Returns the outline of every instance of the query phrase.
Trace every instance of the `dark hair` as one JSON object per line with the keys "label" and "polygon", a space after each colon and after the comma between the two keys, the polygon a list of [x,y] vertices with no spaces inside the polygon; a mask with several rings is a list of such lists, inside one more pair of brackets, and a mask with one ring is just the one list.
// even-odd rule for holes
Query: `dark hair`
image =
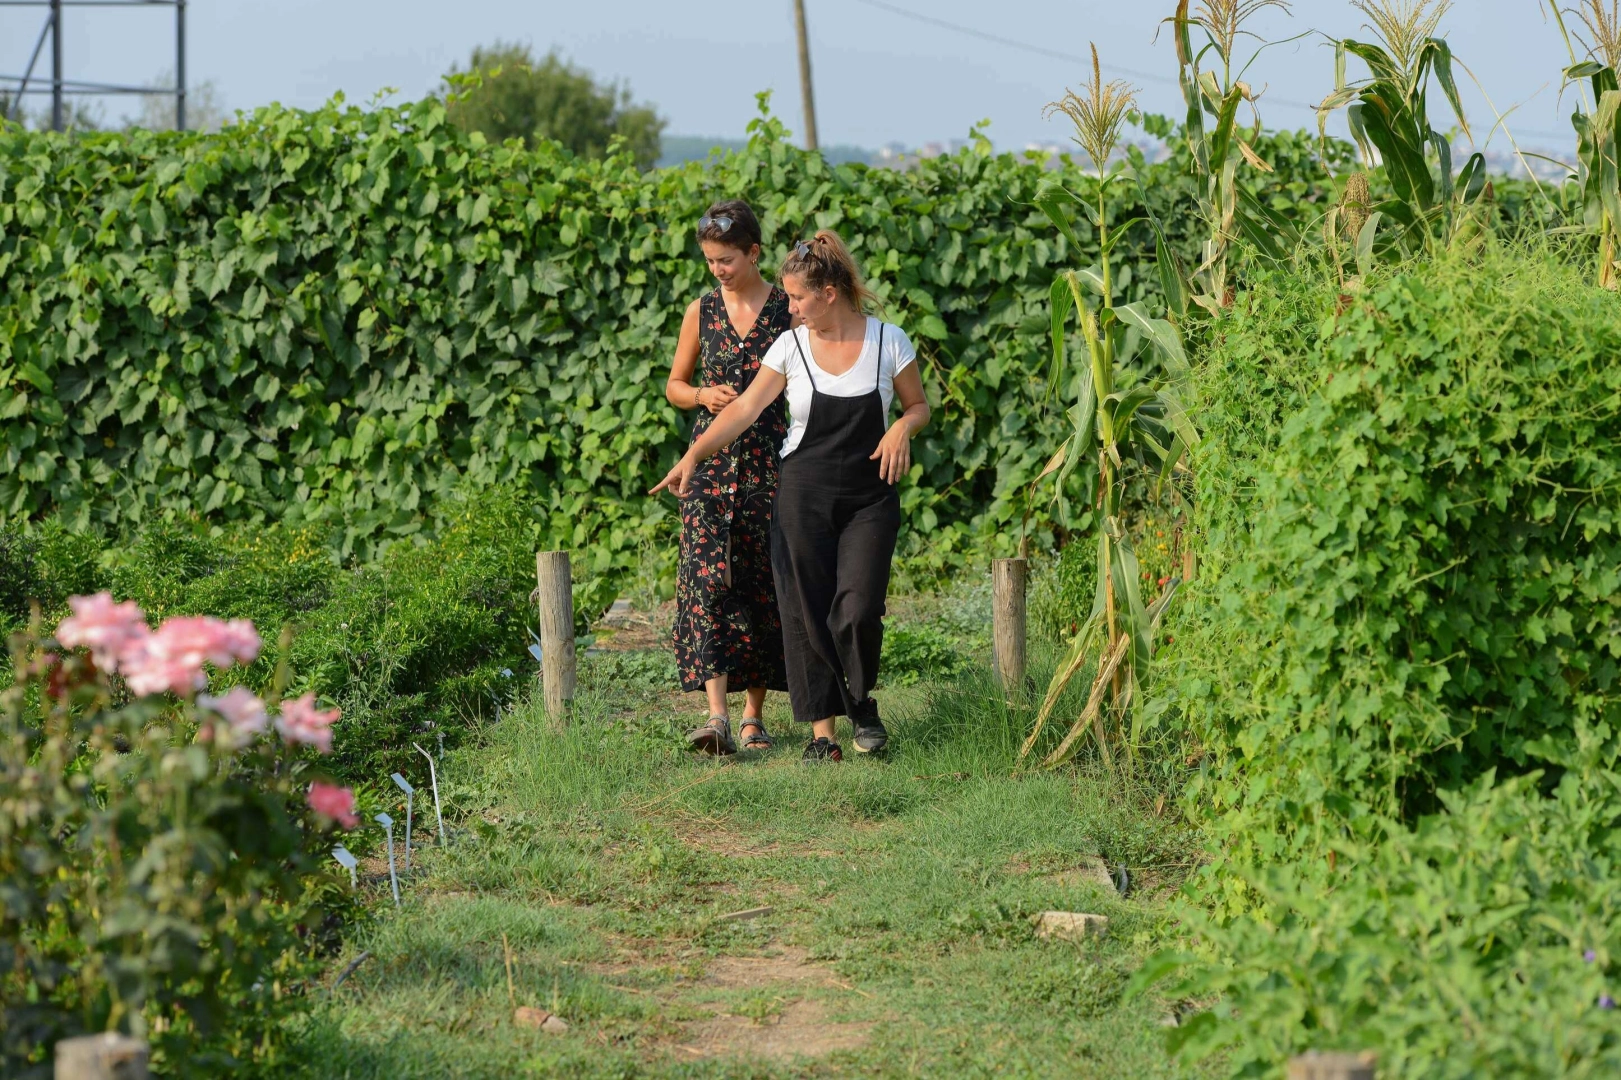
{"label": "dark hair", "polygon": [[[743,200],[725,200],[711,205],[699,223],[697,238],[700,242],[708,241],[721,243],[747,253],[752,247],[763,244],[761,229],[757,218],[751,207]],[[729,226],[725,221],[716,219],[729,219]]]}
{"label": "dark hair", "polygon": [[809,240],[800,243],[793,248],[780,269],[779,276],[784,277],[791,274],[802,279],[806,286],[815,291],[831,286],[858,311],[879,307],[878,299],[863,282],[859,267],[841,238],[830,230],[820,230]]}

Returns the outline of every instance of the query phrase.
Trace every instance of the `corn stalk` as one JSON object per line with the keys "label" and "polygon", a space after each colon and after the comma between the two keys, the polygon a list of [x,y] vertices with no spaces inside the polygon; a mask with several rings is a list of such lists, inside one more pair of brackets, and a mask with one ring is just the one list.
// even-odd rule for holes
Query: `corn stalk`
{"label": "corn stalk", "polygon": [[1613,2],[1607,11],[1601,0],[1586,0],[1576,12],[1588,29],[1587,60],[1579,61],[1557,0],[1550,5],[1570,52],[1572,64],[1563,71],[1566,84],[1589,79],[1593,108],[1590,113],[1583,101],[1571,118],[1577,135],[1577,180],[1583,199],[1583,225],[1599,237],[1598,283],[1602,287],[1615,290],[1621,283],[1621,171],[1621,90],[1618,86],[1617,64],[1621,59],[1621,19]]}
{"label": "corn stalk", "polygon": [[[1139,303],[1115,304],[1111,253],[1127,227],[1111,228],[1107,195],[1112,184],[1133,176],[1126,170],[1109,171],[1107,164],[1133,96],[1123,83],[1103,84],[1094,48],[1093,82],[1084,95],[1071,94],[1053,107],[1075,121],[1078,143],[1087,149],[1097,170],[1095,200],[1084,199],[1055,182],[1044,185],[1037,202],[1077,251],[1082,247],[1065,211],[1077,207],[1098,229],[1099,264],[1059,274],[1050,293],[1054,387],[1065,387],[1068,337],[1073,315],[1086,345],[1086,364],[1075,372],[1074,428],[1045,471],[1059,473],[1058,488],[1079,462],[1096,461],[1098,584],[1091,613],[1069,645],[1019,757],[1028,757],[1069,682],[1092,661],[1097,668],[1088,702],[1061,744],[1042,763],[1051,767],[1068,759],[1091,731],[1104,758],[1112,764],[1117,741],[1130,756],[1141,736],[1130,708],[1151,658],[1159,617],[1175,588],[1174,584],[1152,605],[1145,605],[1140,589],[1140,569],[1121,515],[1128,456],[1157,461],[1162,483],[1198,439],[1176,387],[1186,387],[1190,375],[1180,335],[1173,323],[1153,316]],[[1158,355],[1165,378],[1133,382],[1132,343],[1141,342]],[[1162,260],[1161,273],[1175,288],[1177,269]],[[1166,251],[1158,221],[1148,218]]]}
{"label": "corn stalk", "polygon": [[[1439,223],[1444,241],[1461,244],[1477,238],[1484,223],[1478,204],[1489,192],[1483,155],[1474,152],[1454,180],[1449,139],[1429,124],[1427,92],[1432,75],[1441,88],[1466,136],[1469,128],[1452,71],[1453,57],[1448,43],[1432,33],[1450,0],[1356,0],[1355,5],[1373,18],[1380,44],[1343,39],[1336,42],[1336,89],[1317,107],[1320,135],[1326,139],[1327,117],[1345,107],[1349,126],[1368,170],[1381,161],[1395,196],[1376,205],[1358,233],[1359,261],[1365,262],[1381,223],[1393,222],[1400,226],[1396,241],[1404,246],[1415,236],[1428,235],[1429,226]],[[1354,55],[1367,65],[1371,77],[1355,83],[1346,80],[1347,59]],[[1326,226],[1331,233],[1338,223],[1331,219]],[[1431,170],[1431,151],[1438,167]]]}
{"label": "corn stalk", "polygon": [[[1192,275],[1194,303],[1217,315],[1233,301],[1229,260],[1233,242],[1241,237],[1266,258],[1280,259],[1292,250],[1300,238],[1293,224],[1255,198],[1239,181],[1239,169],[1244,163],[1264,174],[1274,170],[1251,146],[1262,132],[1255,91],[1242,78],[1265,45],[1260,47],[1240,66],[1236,64],[1235,45],[1249,33],[1241,28],[1245,20],[1267,6],[1289,10],[1284,0],[1204,0],[1192,11],[1189,0],[1179,0],[1175,15],[1166,21],[1172,25],[1179,62],[1179,80],[1186,107],[1184,133],[1192,158],[1199,208],[1209,230],[1199,265]],[[1254,120],[1247,139],[1239,126],[1239,114],[1246,104]],[[1194,30],[1202,31],[1207,43],[1195,51]],[[1220,72],[1200,66],[1213,56]]]}

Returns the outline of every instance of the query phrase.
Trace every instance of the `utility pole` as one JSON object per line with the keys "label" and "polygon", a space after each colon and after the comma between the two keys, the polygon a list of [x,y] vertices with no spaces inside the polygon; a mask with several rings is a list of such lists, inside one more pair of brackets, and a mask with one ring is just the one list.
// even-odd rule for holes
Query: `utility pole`
{"label": "utility pole", "polygon": [[802,100],[804,105],[806,150],[818,150],[818,140],[804,0],[794,0]]}
{"label": "utility pole", "polygon": [[185,30],[186,0],[177,0],[176,5],[177,18],[176,29],[176,130],[185,131],[187,127],[186,118],[186,39]]}
{"label": "utility pole", "polygon": [[59,132],[64,129],[62,18],[62,7],[61,0],[51,0],[52,66],[52,130]]}

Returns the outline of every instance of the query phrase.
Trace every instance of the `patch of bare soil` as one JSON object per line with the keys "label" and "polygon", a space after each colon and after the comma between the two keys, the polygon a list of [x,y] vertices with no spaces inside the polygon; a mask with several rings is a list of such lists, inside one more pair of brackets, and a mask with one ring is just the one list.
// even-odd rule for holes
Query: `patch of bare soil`
{"label": "patch of bare soil", "polygon": [[[608,978],[617,989],[651,996],[666,1004],[692,1003],[701,1009],[725,1008],[712,1003],[713,992],[746,993],[751,1004],[746,1016],[717,1011],[705,1018],[679,1024],[680,1033],[669,1045],[679,1055],[693,1059],[740,1057],[777,1061],[819,1057],[863,1045],[875,1022],[839,1022],[832,1019],[836,1008],[827,995],[864,995],[823,967],[811,962],[807,950],[791,946],[769,946],[769,955],[701,957],[688,950],[672,955],[653,939],[619,940],[614,961],[581,965],[584,969]],[[635,988],[612,980],[631,982],[655,972],[675,980],[661,988]]]}
{"label": "patch of bare soil", "polygon": [[625,652],[669,648],[669,633],[674,620],[675,606],[673,599],[652,612],[635,611],[628,600],[618,599],[592,629],[594,638],[593,649],[612,652]]}
{"label": "patch of bare soil", "polygon": [[767,1013],[750,1016],[723,1014],[685,1024],[678,1049],[688,1055],[702,1058],[736,1056],[782,1061],[803,1057],[818,1057],[861,1046],[869,1036],[873,1022],[834,1022],[832,1007],[822,999],[801,997],[804,992],[821,988],[851,990],[823,967],[810,963],[806,950],[785,946],[769,956],[723,956],[710,961],[698,986],[704,988],[757,991],[767,1002]]}
{"label": "patch of bare soil", "polygon": [[819,1000],[800,1000],[786,1005],[782,1010],[761,1022],[745,1017],[721,1016],[685,1025],[678,1049],[693,1058],[742,1057],[779,1061],[826,1056],[838,1051],[858,1049],[868,1040],[874,1024],[870,1022],[835,1022],[830,1019],[831,1009]]}
{"label": "patch of bare soil", "polygon": [[676,826],[676,833],[684,845],[711,854],[729,857],[758,857],[779,854],[782,846],[775,842],[763,843],[734,830],[713,826],[704,821],[682,820]]}
{"label": "patch of bare soil", "polygon": [[783,945],[773,956],[725,956],[714,958],[705,967],[702,985],[723,989],[754,989],[793,985],[842,986],[827,970],[811,963],[807,950]]}
{"label": "patch of bare soil", "polygon": [[1115,883],[1103,859],[1088,858],[1079,865],[1045,875],[1045,879],[1062,887],[1071,887],[1085,885],[1095,886],[1112,892],[1116,889]]}

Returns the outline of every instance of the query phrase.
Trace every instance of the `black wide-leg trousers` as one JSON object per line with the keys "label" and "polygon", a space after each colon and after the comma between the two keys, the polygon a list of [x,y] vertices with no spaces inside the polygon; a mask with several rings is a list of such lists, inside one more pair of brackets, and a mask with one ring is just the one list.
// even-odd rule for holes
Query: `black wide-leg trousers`
{"label": "black wide-leg trousers", "polygon": [[781,617],[788,688],[795,721],[808,722],[844,715],[858,720],[877,715],[870,695],[878,677],[887,587],[901,516],[898,493],[886,483],[857,483],[824,469],[798,468],[792,456],[785,460],[772,525],[772,564]]}

